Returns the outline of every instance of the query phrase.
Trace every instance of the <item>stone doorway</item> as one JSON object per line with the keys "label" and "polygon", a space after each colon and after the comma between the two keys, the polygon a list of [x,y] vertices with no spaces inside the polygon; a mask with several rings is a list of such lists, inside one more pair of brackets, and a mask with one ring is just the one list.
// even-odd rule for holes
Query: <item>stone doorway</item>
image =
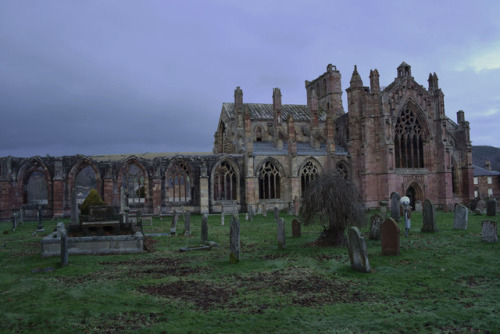
{"label": "stone doorway", "polygon": [[413,211],[416,210],[416,203],[419,202],[421,203],[423,200],[423,193],[421,188],[418,184],[414,183],[412,183],[407,189],[405,193],[405,197],[406,195],[410,200],[410,204],[412,208]]}

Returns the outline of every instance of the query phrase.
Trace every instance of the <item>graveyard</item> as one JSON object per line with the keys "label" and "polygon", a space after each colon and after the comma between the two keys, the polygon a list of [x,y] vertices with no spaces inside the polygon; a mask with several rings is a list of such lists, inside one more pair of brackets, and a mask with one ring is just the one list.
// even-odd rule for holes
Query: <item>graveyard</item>
{"label": "graveyard", "polygon": [[[190,214],[189,234],[185,230],[185,216],[179,215],[176,230],[172,234],[172,216],[154,217],[143,224],[144,252],[135,254],[93,255],[69,255],[64,266],[59,256],[41,257],[41,240],[55,231],[59,222],[70,224],[69,220],[43,220],[43,232],[38,221],[25,221],[14,228],[11,222],[1,222],[0,253],[1,332],[74,333],[78,332],[103,333],[147,332],[154,333],[195,333],[274,332],[278,333],[329,332],[486,332],[500,329],[500,252],[497,239],[485,238],[484,220],[494,222],[499,218],[468,212],[465,223],[452,212],[437,210],[432,214],[436,224],[423,226],[423,212],[413,212],[408,238],[404,234],[404,222],[383,222],[381,230],[399,231],[399,248],[388,255],[383,254],[384,239],[369,223],[375,213],[384,218],[384,213],[374,210],[365,212],[365,224],[348,233],[362,242],[369,260],[368,272],[352,269],[348,246],[322,247],[315,243],[323,227],[317,224],[297,226],[291,222],[296,218],[281,210],[278,219],[270,212],[266,215],[258,214],[248,221],[245,214],[238,214],[237,221],[227,214],[224,225],[219,214],[208,215],[206,224],[202,224],[203,216]],[[238,229],[238,241],[231,241],[230,231]],[[496,223],[492,232],[497,236]]]}

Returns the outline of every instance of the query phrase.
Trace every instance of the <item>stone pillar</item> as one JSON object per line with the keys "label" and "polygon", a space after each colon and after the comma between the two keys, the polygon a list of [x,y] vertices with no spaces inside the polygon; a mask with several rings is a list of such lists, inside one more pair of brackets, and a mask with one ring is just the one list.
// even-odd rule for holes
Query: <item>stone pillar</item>
{"label": "stone pillar", "polygon": [[153,183],[152,192],[152,196],[153,214],[160,214],[162,213],[159,211],[159,207],[161,209],[162,202],[161,199],[161,190],[162,192],[161,183],[161,177],[159,176],[155,176],[152,181]]}
{"label": "stone pillar", "polygon": [[64,217],[64,180],[61,178],[54,178],[52,183],[53,185],[53,216],[56,217],[60,218]]}
{"label": "stone pillar", "polygon": [[76,186],[74,186],[71,195],[71,223],[72,225],[76,225],[77,223],[78,209],[77,205],[76,192]]}
{"label": "stone pillar", "polygon": [[103,184],[103,199],[106,203],[108,205],[113,205],[114,190],[113,185],[113,181],[112,177],[104,177]]}
{"label": "stone pillar", "polygon": [[200,184],[200,213],[204,214],[208,214],[209,212],[209,184],[208,180],[207,169],[205,165],[203,165],[201,169]]}

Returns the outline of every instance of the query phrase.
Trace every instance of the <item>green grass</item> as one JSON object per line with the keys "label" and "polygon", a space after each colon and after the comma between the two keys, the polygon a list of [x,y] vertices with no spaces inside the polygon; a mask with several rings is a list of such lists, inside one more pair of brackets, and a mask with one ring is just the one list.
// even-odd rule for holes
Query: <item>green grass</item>
{"label": "green grass", "polygon": [[[302,238],[291,238],[291,216],[281,213],[287,222],[286,248],[278,251],[276,229],[272,214],[267,217],[257,216],[253,222],[247,222],[241,214],[241,258],[238,264],[229,263],[229,216],[221,227],[219,216],[209,216],[209,239],[219,244],[210,251],[178,252],[180,247],[200,245],[200,216],[193,215],[191,221],[192,237],[152,237],[154,251],[135,255],[69,256],[69,267],[60,267],[60,257],[40,258],[40,239],[55,228],[57,221],[43,222],[47,232],[32,237],[37,222],[26,222],[13,232],[10,223],[0,223],[0,242],[0,332],[75,333],[122,333],[126,332],[167,333],[239,333],[270,332],[277,333],[354,332],[496,332],[500,327],[500,245],[481,243],[481,217],[470,215],[467,230],[453,230],[453,213],[437,212],[439,233],[420,234],[422,214],[413,214],[410,238],[401,237],[401,255],[396,257],[381,256],[381,242],[368,240],[368,225],[363,229],[373,272],[365,274],[351,270],[346,247],[316,247],[311,245],[323,227],[317,225],[302,227]],[[155,220],[153,225],[144,227],[146,233],[169,232],[170,220]],[[182,219],[177,226],[178,233],[183,233]]]}

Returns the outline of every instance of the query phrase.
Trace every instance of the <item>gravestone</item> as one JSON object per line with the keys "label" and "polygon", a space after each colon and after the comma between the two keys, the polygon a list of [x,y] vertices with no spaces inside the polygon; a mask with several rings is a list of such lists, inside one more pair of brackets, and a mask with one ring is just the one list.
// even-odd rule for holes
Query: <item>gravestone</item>
{"label": "gravestone", "polygon": [[62,222],[57,224],[57,235],[59,239],[60,237],[60,250],[61,262],[61,266],[67,266],[68,264],[68,243],[67,232],[63,223]]}
{"label": "gravestone", "polygon": [[497,203],[496,199],[489,199],[486,204],[486,215],[489,216],[495,217],[497,212]]}
{"label": "gravestone", "polygon": [[485,212],[485,210],[486,204],[484,200],[479,200],[476,205],[476,210],[477,210],[482,214],[486,213]]}
{"label": "gravestone", "polygon": [[380,240],[381,238],[381,233],[380,231],[382,222],[384,221],[383,216],[382,216],[378,214],[375,214],[371,216],[370,221],[370,226],[369,239],[374,240]]}
{"label": "gravestone", "polygon": [[233,263],[238,263],[240,259],[240,223],[237,217],[236,216],[232,216],[230,226],[230,262]]}
{"label": "gravestone", "polygon": [[396,256],[400,254],[400,228],[396,222],[393,218],[389,217],[382,224],[380,230],[381,234],[381,238],[382,254],[385,255],[394,255]]}
{"label": "gravestone", "polygon": [[24,223],[24,211],[22,206],[19,211],[19,222],[20,224]]}
{"label": "gravestone", "polygon": [[397,192],[393,192],[390,197],[391,213],[391,218],[392,218],[397,222],[399,222],[400,218],[400,196]]}
{"label": "gravestone", "polygon": [[365,241],[357,227],[350,227],[348,231],[348,247],[351,266],[352,269],[357,271],[366,273],[370,272],[370,267],[368,258],[366,245]]}
{"label": "gravestone", "polygon": [[174,210],[171,224],[170,233],[171,235],[175,235],[176,234],[176,230],[178,218],[178,215],[175,209]]}
{"label": "gravestone", "polygon": [[265,217],[267,217],[267,209],[266,204],[262,204],[262,215]]}
{"label": "gravestone", "polygon": [[482,228],[482,232],[481,236],[483,242],[494,243],[498,241],[498,236],[497,225],[496,221],[489,220],[485,220],[484,222],[483,220],[481,224]]}
{"label": "gravestone", "polygon": [[254,219],[254,215],[253,206],[251,205],[249,205],[248,214],[250,222],[251,221],[255,220]]}
{"label": "gravestone", "polygon": [[204,213],[202,217],[201,228],[201,240],[203,243],[207,242],[208,238],[208,221],[206,213],[205,215]]}
{"label": "gravestone", "polygon": [[437,231],[436,222],[435,208],[433,204],[430,200],[426,199],[423,204],[423,225],[421,229],[421,232],[426,233],[433,233]]}
{"label": "gravestone", "polygon": [[43,211],[42,213],[42,208],[41,204],[38,208],[38,221],[37,232],[44,232],[44,229],[42,221]]}
{"label": "gravestone", "polygon": [[388,201],[381,201],[379,202],[380,208],[380,216],[384,218],[383,219],[387,218],[387,213]]}
{"label": "gravestone", "polygon": [[464,205],[457,204],[454,209],[454,229],[466,230],[467,229],[468,219],[468,211],[467,207],[463,206]]}
{"label": "gravestone", "polygon": [[136,213],[136,223],[138,228],[140,232],[143,232],[142,217],[142,211],[140,210],[139,209]]}
{"label": "gravestone", "polygon": [[278,222],[279,216],[279,211],[278,207],[274,207],[274,218],[276,222]]}
{"label": "gravestone", "polygon": [[297,219],[293,219],[292,224],[292,237],[301,237],[301,224]]}
{"label": "gravestone", "polygon": [[225,214],[224,209],[222,209],[221,214],[221,226],[224,226],[225,222],[224,221],[225,217],[224,219]]}
{"label": "gravestone", "polygon": [[189,211],[184,214],[184,226],[185,224],[184,236],[186,237],[191,235],[190,222],[191,214]]}
{"label": "gravestone", "polygon": [[[283,218],[278,218],[277,223],[277,235],[278,245],[278,249],[284,249],[286,246],[285,224],[285,222]],[[275,212],[276,210],[278,208],[275,208]]]}
{"label": "gravestone", "polygon": [[287,214],[289,215],[293,215],[293,204],[291,201],[288,206],[288,209]]}
{"label": "gravestone", "polygon": [[294,216],[299,216],[300,204],[300,203],[297,198],[296,196],[293,200],[294,212]]}
{"label": "gravestone", "polygon": [[12,220],[12,231],[16,231],[18,223],[18,215],[17,213],[13,213]]}
{"label": "gravestone", "polygon": [[423,208],[422,207],[422,202],[420,201],[415,201],[415,212],[422,212]]}

